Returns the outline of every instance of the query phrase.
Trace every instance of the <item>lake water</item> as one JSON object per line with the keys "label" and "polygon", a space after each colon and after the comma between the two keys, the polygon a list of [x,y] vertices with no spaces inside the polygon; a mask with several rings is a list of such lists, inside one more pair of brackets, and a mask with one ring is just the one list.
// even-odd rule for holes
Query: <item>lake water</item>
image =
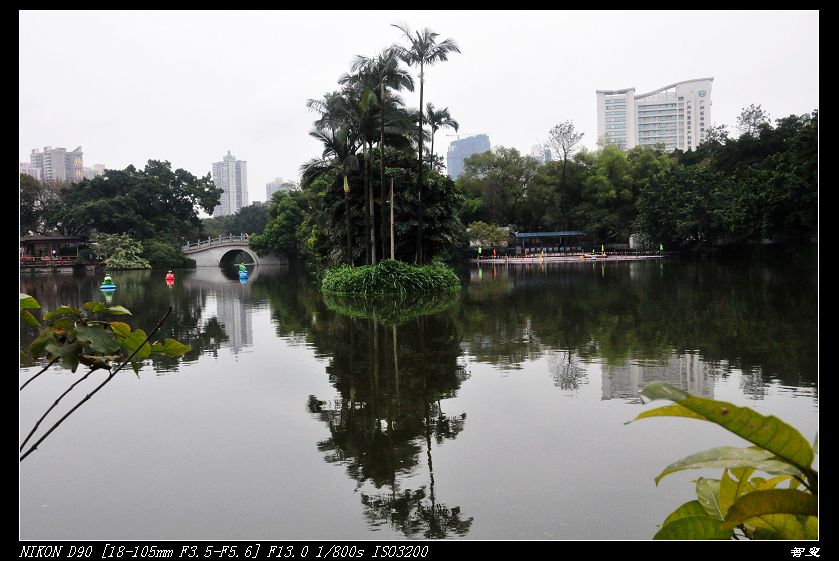
{"label": "lake water", "polygon": [[[418,538],[509,539],[650,539],[669,512],[693,497],[692,480],[699,475],[719,477],[720,471],[688,471],[666,477],[657,488],[653,479],[670,462],[710,447],[748,444],[716,425],[683,419],[650,419],[624,425],[645,409],[637,393],[648,382],[661,379],[696,394],[747,406],[790,422],[811,442],[818,430],[817,270],[814,256],[797,258],[495,266],[464,268],[462,291],[454,297],[401,310],[323,297],[306,273],[287,268],[257,268],[243,285],[234,272],[208,268],[177,272],[173,287],[164,283],[164,270],[113,273],[118,289],[110,300],[134,312],[126,321],[149,332],[170,305],[175,309],[158,335],[187,343],[193,348],[182,360],[160,359],[143,367],[138,376],[125,369],[51,435],[20,467],[20,536],[24,539],[387,539]],[[20,287],[48,309],[103,299],[96,277],[69,274],[23,275]],[[80,375],[54,367],[20,392],[20,442],[50,403]],[[50,418],[56,419],[107,376],[100,370],[74,391]],[[39,369],[33,366],[20,368],[20,384]],[[27,346],[35,332],[22,326],[22,343]]]}

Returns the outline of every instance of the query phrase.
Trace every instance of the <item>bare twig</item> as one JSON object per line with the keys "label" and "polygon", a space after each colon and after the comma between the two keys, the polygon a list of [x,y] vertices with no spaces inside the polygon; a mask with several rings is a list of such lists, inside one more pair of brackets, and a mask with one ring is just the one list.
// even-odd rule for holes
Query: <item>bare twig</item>
{"label": "bare twig", "polygon": [[151,331],[143,342],[113,371],[110,374],[106,379],[89,394],[88,394],[63,416],[37,441],[19,458],[20,463],[30,454],[37,449],[38,445],[45,439],[67,418],[83,404],[99,391],[105,385],[112,380],[115,375],[129,362],[160,328],[168,316],[172,311],[174,307],[170,306],[155,328]]}
{"label": "bare twig", "polygon": [[25,439],[20,446],[19,451],[22,451],[25,445],[29,440],[37,429],[40,424],[43,420],[71,390],[91,375],[96,370],[90,369],[85,375],[75,382],[63,393],[58,397],[55,401],[38,420]]}
{"label": "bare twig", "polygon": [[19,389],[20,391],[24,388],[32,381],[43,373],[49,368],[56,362],[61,358],[57,356],[52,360],[40,371],[27,380]]}

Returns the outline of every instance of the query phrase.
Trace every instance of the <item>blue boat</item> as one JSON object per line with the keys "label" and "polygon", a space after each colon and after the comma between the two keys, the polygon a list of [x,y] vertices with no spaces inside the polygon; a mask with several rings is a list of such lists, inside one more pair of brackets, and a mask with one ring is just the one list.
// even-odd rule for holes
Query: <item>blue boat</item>
{"label": "blue boat", "polygon": [[103,280],[103,281],[100,285],[100,290],[105,291],[111,291],[116,290],[116,286],[113,281],[110,275],[106,275]]}
{"label": "blue boat", "polygon": [[248,275],[247,271],[244,271],[240,270],[239,273],[239,279],[242,280],[248,280]]}

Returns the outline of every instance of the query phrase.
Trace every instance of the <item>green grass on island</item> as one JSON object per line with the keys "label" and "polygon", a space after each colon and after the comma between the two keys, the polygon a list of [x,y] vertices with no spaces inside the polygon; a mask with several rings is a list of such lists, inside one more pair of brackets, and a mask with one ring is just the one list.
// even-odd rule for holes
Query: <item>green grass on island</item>
{"label": "green grass on island", "polygon": [[357,267],[341,266],[328,269],[323,276],[321,288],[324,293],[346,296],[364,296],[397,295],[402,296],[455,293],[460,287],[460,280],[452,269],[440,262],[435,261],[428,265],[418,266],[391,259],[386,259],[376,265]]}

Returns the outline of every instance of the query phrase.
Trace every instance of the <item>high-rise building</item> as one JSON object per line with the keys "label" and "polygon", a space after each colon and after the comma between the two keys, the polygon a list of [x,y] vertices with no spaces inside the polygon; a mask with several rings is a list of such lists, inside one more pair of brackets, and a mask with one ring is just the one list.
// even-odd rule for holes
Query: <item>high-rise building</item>
{"label": "high-rise building", "polygon": [[32,164],[25,162],[20,162],[20,174],[28,175],[40,181],[41,179],[41,169]]}
{"label": "high-rise building", "polygon": [[544,164],[551,161],[551,153],[550,149],[546,146],[542,144],[537,144],[532,146],[530,156],[536,159],[540,164]]}
{"label": "high-rise building", "polygon": [[280,176],[273,181],[266,184],[266,201],[270,202],[273,194],[279,191],[293,191],[297,189],[297,184],[290,180],[284,180]]}
{"label": "high-rise building", "polygon": [[37,148],[32,150],[30,157],[31,164],[41,170],[41,178],[46,181],[63,181],[76,182],[84,178],[83,155],[81,145],[71,152],[67,152],[66,148],[56,148],[48,146],[42,150]]}
{"label": "high-rise building", "polygon": [[213,216],[223,216],[235,214],[243,207],[248,205],[247,182],[247,162],[238,160],[228,151],[222,162],[213,162],[212,171],[212,178],[216,186],[223,189],[220,205],[214,208]]}
{"label": "high-rise building", "polygon": [[492,150],[491,149],[489,138],[486,134],[481,134],[456,140],[451,142],[448,148],[447,157],[447,175],[453,179],[457,179],[464,169],[464,159],[470,156]]}
{"label": "high-rise building", "polygon": [[84,167],[83,171],[85,179],[93,179],[98,176],[103,176],[105,172],[105,166],[101,164],[96,164],[92,167]]}
{"label": "high-rise building", "polygon": [[658,144],[664,144],[668,150],[691,150],[704,141],[711,122],[711,92],[713,77],[708,77],[674,83],[650,92],[636,95],[634,88],[615,90],[597,90],[597,105],[598,139],[605,144],[612,144],[624,150],[640,145],[652,146]]}

